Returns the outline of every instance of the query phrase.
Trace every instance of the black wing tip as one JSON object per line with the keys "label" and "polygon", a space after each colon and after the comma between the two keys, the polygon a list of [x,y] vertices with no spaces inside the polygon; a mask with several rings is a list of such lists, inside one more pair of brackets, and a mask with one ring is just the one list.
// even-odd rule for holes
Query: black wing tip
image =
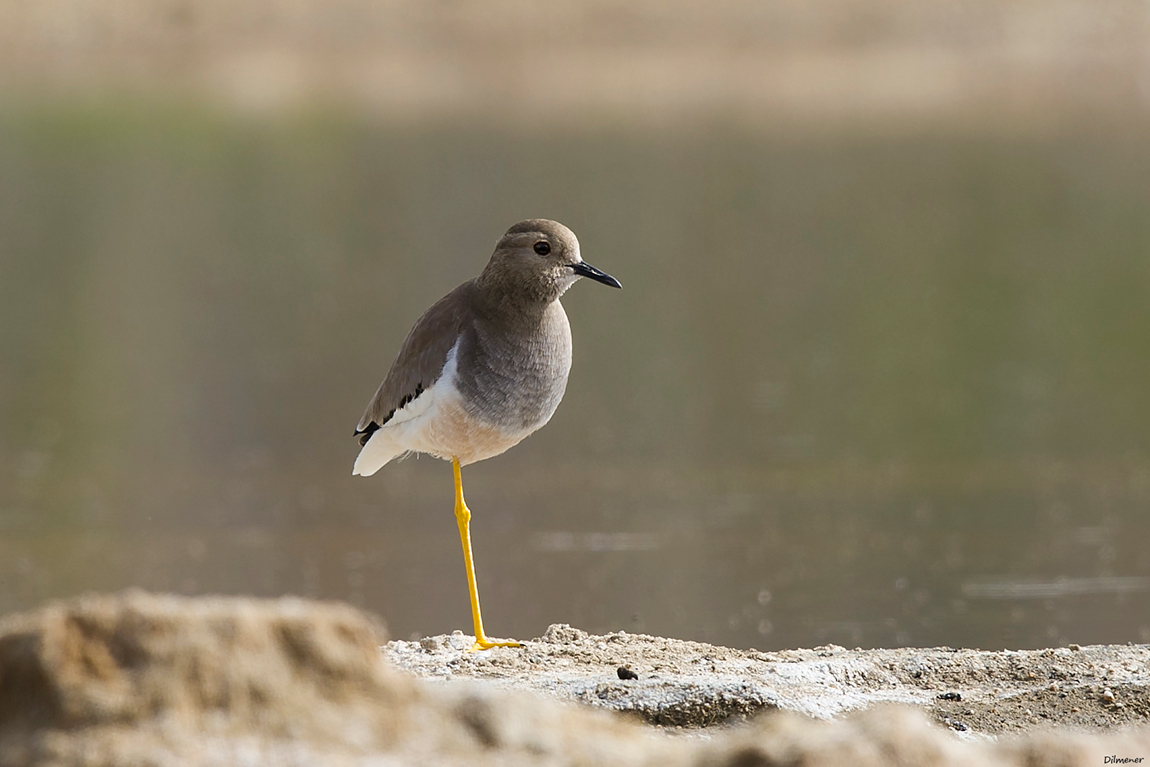
{"label": "black wing tip", "polygon": [[366,445],[367,442],[371,437],[381,426],[374,421],[372,421],[362,430],[357,429],[354,433],[354,436],[358,436],[361,447]]}
{"label": "black wing tip", "polygon": [[[392,409],[383,420],[384,425],[394,416],[396,410],[401,409],[418,397],[424,393],[425,389],[421,382],[417,384],[415,392],[404,396],[397,407]],[[373,420],[363,429],[356,429],[353,435],[359,437],[361,446],[365,445],[375,431],[381,428],[382,424],[378,423]]]}

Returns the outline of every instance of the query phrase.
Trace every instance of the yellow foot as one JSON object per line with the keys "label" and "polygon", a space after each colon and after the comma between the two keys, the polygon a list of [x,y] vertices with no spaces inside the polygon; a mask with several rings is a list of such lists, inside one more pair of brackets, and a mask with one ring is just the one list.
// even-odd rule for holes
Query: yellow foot
{"label": "yellow foot", "polygon": [[522,647],[522,644],[514,641],[500,642],[491,641],[485,637],[478,638],[468,652],[476,652],[490,649],[496,647]]}

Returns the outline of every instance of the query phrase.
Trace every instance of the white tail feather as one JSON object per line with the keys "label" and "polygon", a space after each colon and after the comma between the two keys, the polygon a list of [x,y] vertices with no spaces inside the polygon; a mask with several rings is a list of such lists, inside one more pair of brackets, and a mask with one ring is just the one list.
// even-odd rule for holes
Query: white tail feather
{"label": "white tail feather", "polygon": [[371,476],[390,461],[407,451],[406,449],[398,445],[384,429],[379,429],[373,433],[356,458],[353,469],[353,475]]}
{"label": "white tail feather", "polygon": [[458,339],[447,355],[445,363],[438,380],[413,399],[391,413],[385,424],[374,432],[361,450],[354,464],[353,475],[371,476],[393,459],[409,452],[428,452],[422,433],[429,423],[435,421],[436,403],[445,398],[451,399],[457,397],[454,387],[457,353],[460,341]]}

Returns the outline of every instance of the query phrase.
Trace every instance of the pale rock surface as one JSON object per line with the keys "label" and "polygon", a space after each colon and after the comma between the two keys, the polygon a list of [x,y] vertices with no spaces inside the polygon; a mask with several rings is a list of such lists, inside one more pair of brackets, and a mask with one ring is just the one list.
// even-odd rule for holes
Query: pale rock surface
{"label": "pale rock surface", "polygon": [[[828,722],[786,712],[761,716],[746,725],[675,734],[613,714],[474,679],[429,683],[391,669],[377,648],[386,638],[379,622],[349,606],[296,599],[190,598],[131,593],[86,597],[0,618],[0,766],[222,765],[627,765],[751,767],[755,765],[974,765],[1046,767],[1102,764],[1104,755],[1150,756],[1150,729],[1111,732],[1104,735],[1041,733],[1016,738],[963,740],[930,723],[924,714],[909,707],[877,707]],[[598,640],[558,627],[544,644]],[[429,640],[403,652],[435,654],[438,643],[457,644],[449,637]]]}

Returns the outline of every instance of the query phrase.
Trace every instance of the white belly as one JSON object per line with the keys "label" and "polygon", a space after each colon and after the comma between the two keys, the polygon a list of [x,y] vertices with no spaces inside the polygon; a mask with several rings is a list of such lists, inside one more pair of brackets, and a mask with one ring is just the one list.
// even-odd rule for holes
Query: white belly
{"label": "white belly", "polygon": [[429,412],[428,417],[408,423],[403,439],[410,451],[427,453],[446,460],[457,458],[462,466],[501,454],[532,433],[535,429],[510,431],[481,421],[467,413],[460,403],[449,401],[437,403],[433,413]]}
{"label": "white belly", "polygon": [[352,473],[369,477],[394,458],[410,452],[425,453],[447,460],[456,459],[464,466],[503,453],[545,424],[549,417],[527,428],[514,428],[488,423],[470,414],[465,407],[461,395],[455,386],[457,344],[450,352],[439,379],[404,407],[395,411],[387,423],[374,432],[361,450]]}

